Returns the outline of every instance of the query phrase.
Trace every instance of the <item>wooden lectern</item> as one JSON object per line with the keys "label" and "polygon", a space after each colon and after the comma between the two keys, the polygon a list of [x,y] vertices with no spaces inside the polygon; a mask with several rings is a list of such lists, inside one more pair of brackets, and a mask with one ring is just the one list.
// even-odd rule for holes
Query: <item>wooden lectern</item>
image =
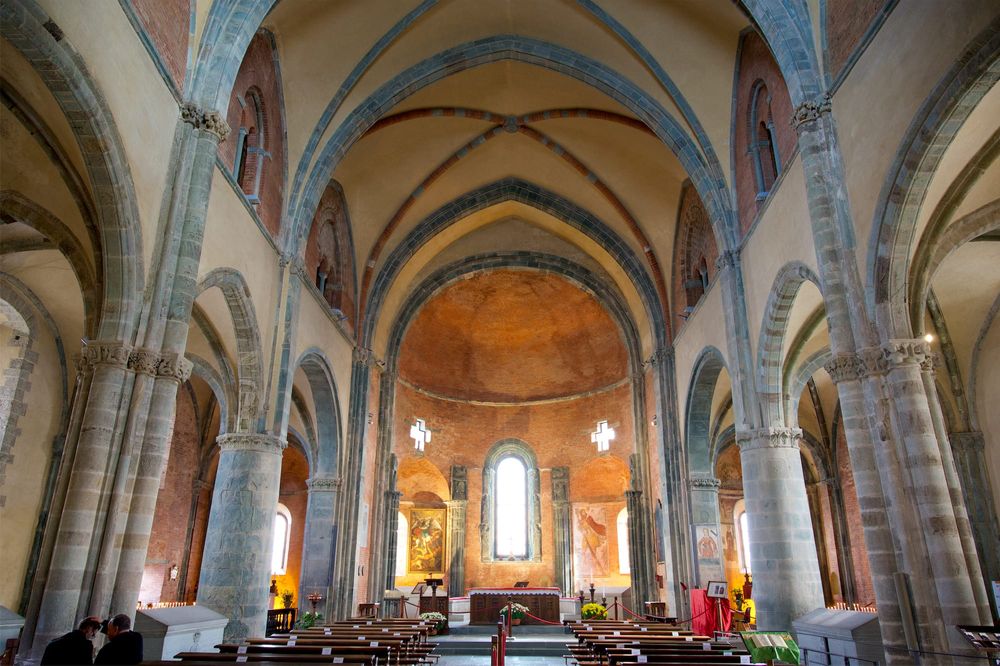
{"label": "wooden lectern", "polygon": [[[420,613],[431,612],[437,612],[442,614],[447,618],[449,610],[449,599],[447,595],[437,596],[437,588],[443,584],[443,578],[438,578],[430,577],[425,579],[424,583],[431,588],[431,596],[425,596],[426,589],[420,593],[419,602],[419,607]],[[445,627],[447,627],[447,619]]]}

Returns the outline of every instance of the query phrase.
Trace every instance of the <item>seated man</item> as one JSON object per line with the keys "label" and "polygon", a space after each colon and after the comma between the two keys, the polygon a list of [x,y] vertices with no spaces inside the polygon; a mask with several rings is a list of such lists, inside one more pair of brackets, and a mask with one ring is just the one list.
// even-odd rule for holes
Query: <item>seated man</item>
{"label": "seated man", "polygon": [[93,659],[93,645],[92,641],[101,625],[100,617],[88,617],[81,621],[77,629],[51,641],[47,646],[40,662],[40,666],[57,665],[68,665],[91,664]]}
{"label": "seated man", "polygon": [[99,652],[93,664],[111,664],[120,665],[139,664],[143,658],[143,643],[141,634],[131,631],[131,621],[128,615],[120,614],[108,621],[104,630],[110,640]]}

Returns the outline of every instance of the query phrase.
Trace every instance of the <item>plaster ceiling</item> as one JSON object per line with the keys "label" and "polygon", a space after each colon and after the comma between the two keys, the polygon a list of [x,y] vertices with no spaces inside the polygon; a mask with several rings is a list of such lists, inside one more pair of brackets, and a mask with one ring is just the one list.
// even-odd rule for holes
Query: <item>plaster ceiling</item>
{"label": "plaster ceiling", "polygon": [[597,299],[557,275],[532,271],[501,270],[477,274],[446,287],[424,305],[411,324],[402,343],[399,366],[402,380],[420,389],[439,395],[462,400],[513,402],[559,398],[600,389],[616,384],[627,376],[627,355],[618,327]]}

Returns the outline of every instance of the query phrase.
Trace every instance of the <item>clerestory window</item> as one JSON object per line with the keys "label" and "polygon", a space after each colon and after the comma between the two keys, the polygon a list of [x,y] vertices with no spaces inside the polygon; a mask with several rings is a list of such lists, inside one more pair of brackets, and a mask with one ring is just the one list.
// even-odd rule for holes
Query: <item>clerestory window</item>
{"label": "clerestory window", "polygon": [[527,553],[528,530],[527,511],[527,470],[520,459],[512,455],[503,459],[497,466],[496,475],[496,535],[495,549],[498,558],[523,559]]}

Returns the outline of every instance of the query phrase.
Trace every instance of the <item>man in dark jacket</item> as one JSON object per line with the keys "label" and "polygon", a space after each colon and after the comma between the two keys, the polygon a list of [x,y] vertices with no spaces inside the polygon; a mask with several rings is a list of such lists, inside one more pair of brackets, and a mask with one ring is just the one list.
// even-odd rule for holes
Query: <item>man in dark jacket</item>
{"label": "man in dark jacket", "polygon": [[120,614],[108,621],[106,632],[109,638],[109,642],[101,648],[93,664],[125,665],[138,664],[143,660],[143,643],[141,634],[131,631],[131,621],[128,615]]}
{"label": "man in dark jacket", "polygon": [[101,620],[97,617],[88,617],[81,621],[77,629],[51,641],[47,646],[40,662],[40,666],[59,665],[72,665],[91,664],[93,659],[93,645],[92,641],[101,625]]}

